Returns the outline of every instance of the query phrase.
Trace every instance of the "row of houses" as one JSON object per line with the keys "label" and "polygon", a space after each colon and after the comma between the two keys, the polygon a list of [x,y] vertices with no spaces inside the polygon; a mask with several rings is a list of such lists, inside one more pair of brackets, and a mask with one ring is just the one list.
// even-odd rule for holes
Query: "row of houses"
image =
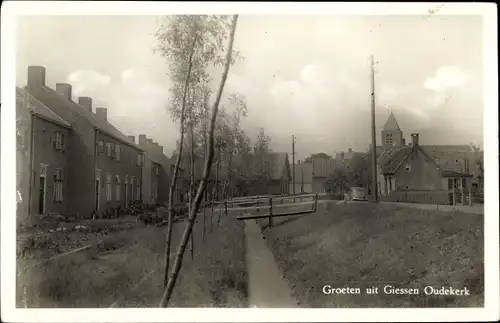
{"label": "row of houses", "polygon": [[25,88],[16,87],[16,107],[18,118],[18,140],[22,140],[22,149],[18,150],[17,166],[18,184],[22,192],[23,205],[22,214],[29,215],[55,213],[85,217],[101,214],[114,209],[127,207],[136,200],[149,204],[165,204],[168,200],[168,191],[172,169],[172,164],[163,151],[163,147],[143,134],[139,135],[137,142],[135,136],[126,136],[109,122],[106,108],[92,106],[92,97],[79,97],[75,103],[72,98],[72,85],[65,83],[57,83],[55,90],[45,85],[46,71],[43,66],[29,66],[28,71],[28,80]]}

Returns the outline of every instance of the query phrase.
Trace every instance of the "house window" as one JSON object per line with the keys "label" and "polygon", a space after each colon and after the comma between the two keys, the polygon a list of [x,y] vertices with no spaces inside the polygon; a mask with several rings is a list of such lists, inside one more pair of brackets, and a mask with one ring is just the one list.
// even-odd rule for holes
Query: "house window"
{"label": "house window", "polygon": [[141,192],[141,187],[138,185],[136,188],[136,199],[140,200]]}
{"label": "house window", "polygon": [[130,178],[130,192],[131,200],[134,200],[134,191],[133,189],[135,185],[135,178],[136,177],[132,176]]}
{"label": "house window", "polygon": [[115,194],[115,198],[118,202],[120,200],[121,194],[121,181],[119,175],[116,175],[116,179]]}
{"label": "house window", "polygon": [[106,195],[106,201],[108,201],[108,202],[112,200],[112,176],[111,174],[107,174],[106,177],[106,191],[105,189]]}
{"label": "house window", "polygon": [[112,157],[112,143],[106,143],[106,156],[108,157]]}
{"label": "house window", "polygon": [[64,177],[62,168],[55,168],[54,173],[54,183],[53,198],[53,202],[57,203],[61,203],[63,200],[63,183]]}
{"label": "house window", "polygon": [[100,154],[104,153],[104,142],[102,141],[98,141],[97,145],[98,153]]}
{"label": "house window", "polygon": [[59,131],[55,131],[53,134],[53,141],[52,139],[54,149],[59,150],[63,150],[64,148],[64,135],[63,133]]}
{"label": "house window", "polygon": [[117,145],[115,147],[115,156],[116,160],[118,160],[119,161],[121,157],[121,146]]}
{"label": "house window", "polygon": [[142,166],[143,162],[143,155],[139,153],[137,156],[137,161],[136,165],[138,166]]}
{"label": "house window", "polygon": [[385,138],[385,142],[387,145],[391,145],[393,142],[393,138],[392,133],[386,133]]}

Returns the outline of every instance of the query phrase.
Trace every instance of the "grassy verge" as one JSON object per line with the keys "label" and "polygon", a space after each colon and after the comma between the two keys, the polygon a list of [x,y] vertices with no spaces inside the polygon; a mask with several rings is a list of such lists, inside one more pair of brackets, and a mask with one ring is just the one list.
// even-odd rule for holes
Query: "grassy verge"
{"label": "grassy verge", "polygon": [[[154,307],[158,306],[162,291],[163,273],[163,258],[166,227],[158,228],[139,225],[135,229],[112,233],[98,245],[87,250],[54,260],[33,268],[22,267],[34,264],[32,260],[24,261],[18,269],[18,306],[23,307],[25,301],[28,307],[108,307],[112,305],[116,307]],[[195,246],[194,261],[187,250],[181,276],[178,281],[171,306],[185,307],[198,306],[246,306],[246,274],[244,237],[242,223],[231,219],[222,219],[220,224],[213,224],[213,231],[206,234],[205,242],[201,243],[201,220],[195,228]],[[173,253],[175,253],[181,233],[185,224],[181,222],[174,225],[173,236]]]}
{"label": "grassy verge", "polygon": [[[480,307],[484,305],[483,215],[431,211],[387,205],[357,204],[328,205],[328,209],[318,207],[319,213],[280,219],[272,228],[267,228],[267,221],[260,221],[265,236],[279,265],[301,305],[305,307]],[[459,288],[468,287],[471,296],[425,296],[422,289],[429,285],[439,288],[445,286]],[[322,291],[323,285],[360,288],[361,295],[325,295]],[[399,288],[419,288],[420,295],[386,295],[381,291],[386,284]],[[366,294],[365,289],[378,286],[378,295]]]}
{"label": "grassy verge", "polygon": [[[247,307],[247,277],[245,257],[244,224],[229,217],[221,219],[219,225],[214,215],[212,231],[209,232],[208,216],[205,240],[202,242],[202,219],[199,218],[194,230],[194,257],[192,261],[189,249],[189,244],[183,260],[183,265],[169,307]],[[163,280],[163,267],[159,266],[158,271],[139,288],[131,294],[122,305],[128,307],[154,307],[158,306],[163,290],[162,284]],[[176,241],[173,246],[173,257],[176,252],[178,244]]]}

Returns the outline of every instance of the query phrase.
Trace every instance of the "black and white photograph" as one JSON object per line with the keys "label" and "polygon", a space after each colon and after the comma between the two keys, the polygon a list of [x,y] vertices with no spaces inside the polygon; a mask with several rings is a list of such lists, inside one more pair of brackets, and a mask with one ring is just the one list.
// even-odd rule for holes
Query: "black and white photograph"
{"label": "black and white photograph", "polygon": [[1,111],[2,251],[2,320],[41,322],[280,321],[391,321],[500,320],[499,308],[497,20],[495,4],[467,3],[368,3],[188,2],[121,2],[5,1],[2,9],[2,107]]}

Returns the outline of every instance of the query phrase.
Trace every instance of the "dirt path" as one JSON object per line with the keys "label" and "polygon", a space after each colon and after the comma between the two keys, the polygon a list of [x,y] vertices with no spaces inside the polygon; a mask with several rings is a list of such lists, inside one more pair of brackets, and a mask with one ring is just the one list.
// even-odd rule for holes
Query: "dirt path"
{"label": "dirt path", "polygon": [[246,258],[248,274],[248,280],[249,306],[263,308],[286,308],[297,307],[297,302],[295,298],[291,296],[291,291],[287,283],[282,277],[271,251],[268,247],[255,220],[247,220],[245,224],[246,248],[247,251]]}

